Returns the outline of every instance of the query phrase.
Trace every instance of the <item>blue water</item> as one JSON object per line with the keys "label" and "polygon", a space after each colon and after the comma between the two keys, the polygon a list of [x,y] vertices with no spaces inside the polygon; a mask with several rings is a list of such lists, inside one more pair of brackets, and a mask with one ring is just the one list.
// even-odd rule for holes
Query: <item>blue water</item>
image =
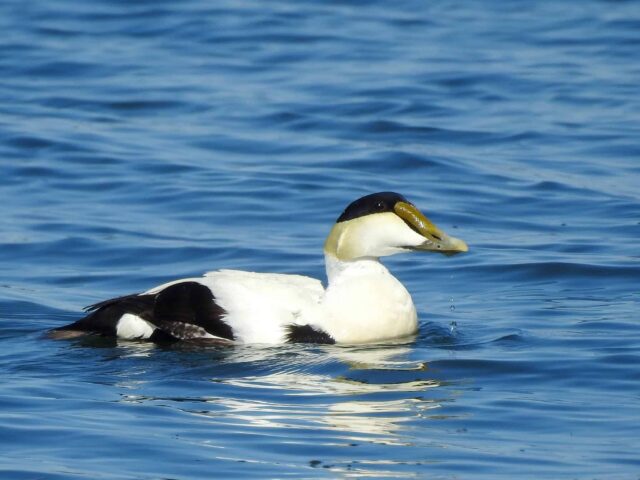
{"label": "blue water", "polygon": [[[632,1],[343,2],[247,1],[4,1],[0,3],[0,369],[0,479],[200,479],[221,478],[638,479],[640,471],[640,3]],[[42,332],[77,319],[84,305],[220,267],[324,276],[321,247],[332,223],[347,204],[360,195],[381,190],[398,191],[422,208],[440,227],[468,241],[470,253],[450,258],[416,254],[390,258],[386,263],[411,291],[420,314],[421,332],[417,340],[394,345],[201,348],[99,340],[51,341]]]}

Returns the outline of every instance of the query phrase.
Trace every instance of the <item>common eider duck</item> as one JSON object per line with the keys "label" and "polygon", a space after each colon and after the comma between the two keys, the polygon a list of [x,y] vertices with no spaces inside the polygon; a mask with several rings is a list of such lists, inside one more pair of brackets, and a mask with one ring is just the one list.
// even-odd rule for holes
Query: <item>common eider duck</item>
{"label": "common eider duck", "polygon": [[88,307],[84,318],[50,332],[53,338],[71,338],[87,334],[96,334],[123,339],[168,342],[181,340],[220,343],[257,343],[268,344],[297,343],[352,344],[371,343],[406,337],[416,333],[418,328],[416,309],[408,291],[379,260],[380,257],[411,251],[436,252],[449,255],[469,250],[465,242],[448,235],[438,228],[402,195],[392,192],[381,192],[365,196],[351,203],[338,218],[325,241],[324,250],[328,283],[326,289],[319,280],[299,275],[260,273],[232,270],[220,270],[209,272],[200,277],[175,280],[143,292],[106,300]]}

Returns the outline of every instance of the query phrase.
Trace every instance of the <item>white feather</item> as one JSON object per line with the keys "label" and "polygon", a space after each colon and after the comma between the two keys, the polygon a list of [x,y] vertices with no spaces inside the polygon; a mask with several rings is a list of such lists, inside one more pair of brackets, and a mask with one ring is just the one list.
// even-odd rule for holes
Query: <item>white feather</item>
{"label": "white feather", "polygon": [[207,273],[200,282],[211,289],[218,303],[227,313],[225,320],[232,328],[237,340],[246,343],[281,343],[285,341],[286,326],[293,324],[315,324],[320,316],[319,305],[324,290],[320,281],[307,277],[295,275],[245,272],[233,270],[222,270]]}
{"label": "white feather", "polygon": [[261,343],[274,344],[286,342],[286,326],[291,325],[318,324],[322,316],[319,305],[324,289],[320,281],[313,278],[297,275],[249,272],[234,270],[219,270],[208,272],[202,277],[186,278],[166,283],[149,290],[143,294],[155,294],[174,284],[191,281],[199,283],[207,287],[212,291],[216,303],[227,312],[223,319],[232,329],[236,340],[243,343]]}
{"label": "white feather", "polygon": [[323,306],[327,314],[322,327],[339,343],[365,343],[397,338],[413,334],[417,331],[417,315],[411,296],[401,283],[376,259],[360,259],[352,261],[341,261],[331,255],[326,255],[329,284],[323,300]]}
{"label": "white feather", "polygon": [[153,333],[155,329],[153,325],[136,315],[128,313],[125,313],[118,321],[116,327],[116,333],[119,338],[132,340],[133,339],[148,339]]}

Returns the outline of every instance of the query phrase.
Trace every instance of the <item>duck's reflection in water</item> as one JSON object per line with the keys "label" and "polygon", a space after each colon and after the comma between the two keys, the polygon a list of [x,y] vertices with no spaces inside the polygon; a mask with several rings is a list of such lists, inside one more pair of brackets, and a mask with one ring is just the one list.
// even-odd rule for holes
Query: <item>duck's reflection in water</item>
{"label": "duck's reflection in water", "polygon": [[[222,380],[224,384],[236,387],[241,391],[253,391],[252,398],[215,397],[207,401],[222,404],[228,409],[223,415],[228,420],[235,420],[244,425],[278,428],[291,428],[306,424],[316,428],[342,432],[344,440],[389,443],[402,443],[402,431],[407,424],[418,417],[429,416],[432,410],[439,408],[444,399],[440,399],[435,391],[440,385],[439,381],[428,378],[428,369],[425,363],[406,360],[410,348],[406,346],[374,347],[329,348],[321,355],[297,370],[291,369],[282,364],[274,366],[277,371],[261,375],[247,376]],[[308,367],[314,363],[334,364],[338,360],[344,369],[337,375],[310,372]],[[243,361],[247,361],[247,352],[242,352]],[[219,416],[221,412],[217,409],[212,415]]]}
{"label": "duck's reflection in water", "polygon": [[[127,395],[124,401],[161,404],[192,416],[191,424],[205,418],[214,425],[201,424],[212,434],[206,436],[206,446],[216,448],[228,460],[243,461],[224,439],[228,436],[250,438],[266,449],[283,449],[287,452],[312,451],[322,448],[332,450],[336,459],[334,447],[373,445],[411,446],[416,439],[415,431],[419,424],[429,419],[443,418],[441,405],[452,401],[450,388],[440,388],[444,382],[433,378],[426,363],[410,359],[414,348],[406,345],[391,346],[294,348],[231,348],[215,366],[195,365],[199,374],[203,373],[202,368],[221,373],[205,380],[202,376],[194,384],[188,379],[189,392],[182,398]],[[393,462],[391,458],[377,457],[375,461],[370,458],[360,458],[357,470],[360,475],[381,473],[378,461]],[[347,465],[354,469],[347,449],[339,449],[342,460],[333,463],[335,473]],[[209,395],[194,394],[194,388]]]}

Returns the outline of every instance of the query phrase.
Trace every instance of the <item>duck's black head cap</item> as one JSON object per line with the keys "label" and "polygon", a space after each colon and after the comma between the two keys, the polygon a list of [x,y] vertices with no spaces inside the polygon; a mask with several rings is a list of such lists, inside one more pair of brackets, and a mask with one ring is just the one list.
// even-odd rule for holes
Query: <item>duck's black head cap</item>
{"label": "duck's black head cap", "polygon": [[351,203],[340,216],[337,221],[339,223],[375,213],[394,212],[394,205],[398,202],[410,203],[403,195],[393,192],[378,192],[360,198]]}

